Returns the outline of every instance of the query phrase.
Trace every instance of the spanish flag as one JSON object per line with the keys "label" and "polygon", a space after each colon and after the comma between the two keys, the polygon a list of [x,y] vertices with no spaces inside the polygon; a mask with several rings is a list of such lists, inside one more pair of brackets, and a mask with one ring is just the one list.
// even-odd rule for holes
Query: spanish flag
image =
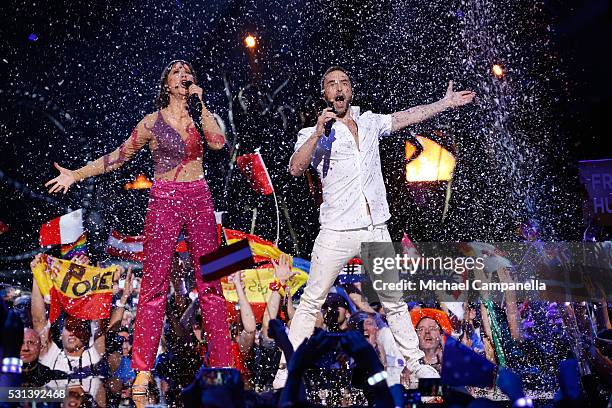
{"label": "spanish flag", "polygon": [[[248,300],[251,304],[257,321],[261,321],[266,304],[272,292],[270,285],[277,282],[270,259],[278,260],[283,252],[275,246],[272,242],[265,240],[258,236],[231,229],[223,228],[224,233],[227,243],[231,244],[244,239],[248,240],[255,263],[266,263],[257,268],[244,270],[244,289]],[[307,282],[310,269],[310,262],[297,257],[291,257],[291,268],[296,274],[286,284],[292,296]],[[238,299],[234,284],[228,281],[226,276],[221,281],[224,297],[228,303],[236,303]],[[232,306],[228,310],[231,315],[235,314],[235,310]],[[279,293],[284,297],[284,290],[280,289]]]}
{"label": "spanish flag", "polygon": [[[272,291],[269,286],[279,281],[275,276],[275,272],[273,267],[265,267],[261,268],[243,270],[244,280],[244,290],[249,303],[267,303]],[[296,274],[287,281],[287,288],[292,296],[305,284],[308,278],[308,274],[302,270],[294,266],[291,268]],[[230,282],[226,277],[221,280],[224,296],[226,300],[234,303],[238,302],[238,299],[234,284]],[[284,296],[284,291],[281,287],[280,294]]]}
{"label": "spanish flag", "polygon": [[232,244],[246,238],[249,242],[255,263],[265,262],[271,259],[278,260],[280,256],[283,252],[278,249],[272,242],[265,240],[258,236],[249,234],[236,230],[223,228],[225,238],[228,244]]}
{"label": "spanish flag", "polygon": [[[279,283],[274,274],[274,268],[269,265],[254,269],[249,269],[242,271],[244,278],[244,289],[247,299],[250,304],[258,324],[262,321],[268,300],[272,293],[271,285]],[[234,283],[229,281],[228,276],[221,279],[223,294],[228,304],[228,314],[234,321],[237,317],[237,312],[233,305],[239,301]],[[305,284],[308,278],[308,274],[304,271],[304,265],[293,263],[292,270],[297,273],[287,281],[287,288],[292,296]],[[281,296],[285,296],[285,292],[282,288],[278,291]],[[293,259],[308,262],[298,258]]]}
{"label": "spanish flag", "polygon": [[87,266],[49,256],[43,255],[40,262],[32,269],[33,274],[43,297],[50,297],[51,301],[49,320],[53,323],[59,316],[62,309],[72,316],[85,320],[91,320],[107,318],[110,316],[112,299],[112,288],[113,276],[116,270],[117,266],[102,268]]}
{"label": "spanish flag", "polygon": [[[259,264],[263,262],[268,263],[267,267],[270,267],[269,261],[272,259],[278,261],[280,257],[284,252],[277,248],[272,242],[265,240],[258,236],[241,232],[241,231],[224,228],[223,230],[227,243],[228,244],[232,244],[241,240],[246,239],[248,240],[255,263]],[[292,263],[292,268],[303,272],[307,275],[310,270],[310,261],[296,257],[291,257]]]}

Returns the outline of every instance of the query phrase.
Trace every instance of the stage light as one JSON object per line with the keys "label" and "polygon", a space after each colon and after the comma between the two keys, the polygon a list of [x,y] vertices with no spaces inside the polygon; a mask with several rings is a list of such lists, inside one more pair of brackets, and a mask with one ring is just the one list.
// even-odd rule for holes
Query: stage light
{"label": "stage light", "polygon": [[492,67],[492,71],[495,76],[499,78],[503,77],[504,73],[503,67],[502,66],[498,64],[494,64]]}
{"label": "stage light", "polygon": [[253,48],[257,45],[257,41],[255,37],[253,35],[249,35],[245,37],[244,42],[245,46],[248,48]]}
{"label": "stage light", "polygon": [[1,235],[9,231],[9,225],[0,220],[0,235]]}
{"label": "stage light", "polygon": [[415,158],[414,156],[418,149],[415,145],[406,140],[406,159],[410,161],[406,165],[406,181],[411,182],[447,181],[451,179],[456,161],[452,153],[439,144],[429,139],[422,136],[415,137],[423,149]]}
{"label": "stage light", "polygon": [[146,176],[142,174],[139,174],[134,181],[129,183],[125,184],[124,188],[127,190],[134,189],[147,189],[151,188],[152,184],[153,183],[149,180],[148,180]]}

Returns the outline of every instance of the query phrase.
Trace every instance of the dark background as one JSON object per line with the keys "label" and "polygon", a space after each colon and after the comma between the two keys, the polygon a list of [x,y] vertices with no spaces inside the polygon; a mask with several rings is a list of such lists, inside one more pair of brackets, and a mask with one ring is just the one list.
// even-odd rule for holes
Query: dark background
{"label": "dark background", "polygon": [[[286,218],[281,214],[281,249],[308,259],[318,228],[318,210],[305,178],[291,178],[286,169],[299,128],[313,125],[321,73],[334,63],[350,70],[354,81],[355,104],[384,114],[442,98],[448,79],[454,79],[456,88],[476,90],[477,102],[413,127],[380,142],[392,218],[389,224],[393,237],[398,240],[405,230],[413,240],[517,240],[517,226],[526,220],[538,225],[542,239],[582,240],[581,192],[576,170],[577,160],[609,158],[606,117],[610,107],[608,2],[602,1],[485,2],[477,1],[257,1],[174,1],[38,2],[7,0],[0,7],[0,217],[11,229],[0,237],[0,280],[17,279],[38,247],[38,230],[45,221],[81,207],[87,209],[91,251],[100,258],[110,228],[132,235],[141,233],[148,192],[123,190],[122,186],[141,172],[152,178],[151,156],[146,149],[118,171],[83,182],[64,196],[49,196],[41,185],[56,175],[52,162],[74,169],[120,145],[143,115],[153,110],[161,71],[171,59],[182,58],[192,61],[205,92],[205,104],[223,119],[232,146],[239,146],[238,154],[249,153],[260,146],[281,203],[285,203],[298,243],[291,239]],[[259,209],[255,233],[271,241],[275,235],[274,199],[255,194],[238,171],[227,174],[229,151],[207,155],[207,178],[214,191],[218,209],[227,210],[226,226],[249,232],[253,207]],[[442,220],[446,184],[406,185],[404,143],[417,135],[443,131],[442,143],[456,154],[457,164],[448,215]],[[247,32],[255,34],[260,41],[256,52],[247,52],[242,41]],[[490,74],[492,63],[503,64],[506,74],[502,80]]]}

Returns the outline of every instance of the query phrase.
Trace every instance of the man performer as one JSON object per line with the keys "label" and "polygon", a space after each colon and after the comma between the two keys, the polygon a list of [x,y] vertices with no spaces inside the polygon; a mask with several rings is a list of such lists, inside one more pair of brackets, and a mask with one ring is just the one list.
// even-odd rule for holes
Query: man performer
{"label": "man performer", "polygon": [[[294,176],[301,176],[311,163],[317,169],[322,183],[323,193],[323,202],[320,208],[320,230],[313,247],[309,279],[291,324],[289,338],[295,349],[313,332],[316,316],[341,269],[352,258],[360,255],[361,242],[392,242],[386,224],[390,216],[382,174],[379,151],[379,138],[428,119],[450,108],[455,108],[472,102],[475,95],[472,91],[453,91],[453,84],[450,80],[445,97],[433,103],[386,115],[367,112],[361,113],[359,106],[352,106],[353,84],[346,70],[338,66],[332,66],[323,75],[321,85],[323,96],[330,107],[322,111],[315,126],[300,130],[293,155],[290,160],[289,171]],[[418,340],[405,301],[383,301],[388,322],[401,354],[406,358],[406,366],[414,379],[440,377],[432,366],[422,364],[423,353],[418,346]],[[287,371],[282,360],[274,382],[274,389],[283,388],[286,381]]]}

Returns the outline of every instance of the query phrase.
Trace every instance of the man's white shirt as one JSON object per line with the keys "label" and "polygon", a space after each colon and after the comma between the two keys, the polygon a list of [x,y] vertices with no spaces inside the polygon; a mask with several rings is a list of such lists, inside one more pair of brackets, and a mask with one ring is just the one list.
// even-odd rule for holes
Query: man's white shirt
{"label": "man's white shirt", "polygon": [[[390,217],[389,209],[386,197],[386,191],[382,175],[379,148],[379,138],[391,134],[392,119],[390,115],[376,114],[369,111],[360,114],[360,107],[350,106],[351,114],[358,127],[359,147],[348,127],[339,121],[334,122],[329,138],[323,135],[319,140],[310,163],[316,168],[321,180],[323,193],[323,202],[320,209],[320,227],[335,230],[344,230],[361,228],[386,222]],[[315,131],[315,126],[300,130],[294,150],[297,151]],[[369,215],[366,204],[369,204],[370,214]]]}

